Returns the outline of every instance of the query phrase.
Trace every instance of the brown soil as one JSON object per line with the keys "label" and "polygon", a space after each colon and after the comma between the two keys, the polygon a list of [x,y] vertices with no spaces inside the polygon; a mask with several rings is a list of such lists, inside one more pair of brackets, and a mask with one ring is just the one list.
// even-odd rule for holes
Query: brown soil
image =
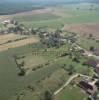
{"label": "brown soil", "polygon": [[29,44],[38,42],[40,40],[36,37],[32,37],[30,38],[26,38],[28,39],[21,40],[14,42],[8,43],[1,45],[0,46],[0,52],[3,51],[7,50],[11,48],[14,48],[22,46]]}
{"label": "brown soil", "polygon": [[83,24],[69,24],[71,25],[67,24],[64,26],[64,30],[72,32],[81,33],[81,35],[86,35],[93,34],[94,37],[99,38],[99,23],[87,23]]}

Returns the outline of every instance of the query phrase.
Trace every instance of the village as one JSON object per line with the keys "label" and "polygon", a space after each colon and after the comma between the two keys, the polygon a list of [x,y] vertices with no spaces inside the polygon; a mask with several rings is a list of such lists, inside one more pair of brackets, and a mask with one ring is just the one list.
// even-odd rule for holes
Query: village
{"label": "village", "polygon": [[[76,33],[72,32],[67,32],[66,30],[62,29],[57,29],[52,31],[51,32],[49,28],[49,30],[45,27],[30,29],[32,28],[25,28],[25,26],[21,24],[21,25],[17,22],[14,20],[6,20],[2,22],[3,26],[7,29],[0,30],[0,34],[10,34],[12,33],[21,35],[25,35],[25,37],[18,39],[10,41],[11,40],[9,40],[4,43],[0,44],[1,45],[12,43],[17,41],[24,40],[31,36],[39,37],[41,43],[47,46],[47,49],[41,50],[41,51],[36,49],[36,51],[32,51],[37,54],[32,54],[37,56],[40,52],[42,54],[43,52],[47,54],[50,52],[51,52],[53,56],[55,52],[58,58],[54,58],[57,60],[60,58],[67,56],[70,56],[73,61],[79,63],[81,58],[85,58],[84,62],[82,62],[83,67],[84,66],[86,66],[90,69],[93,70],[93,74],[92,72],[91,75],[79,73],[77,72],[73,72],[73,69],[70,69],[69,75],[70,73],[70,77],[66,82],[66,83],[53,93],[55,94],[53,95],[57,95],[59,93],[70,84],[73,82],[74,82],[73,85],[74,87],[76,85],[81,88],[82,92],[87,93],[88,97],[88,100],[97,100],[99,99],[99,63],[99,51],[94,48],[95,47],[90,47],[90,50],[87,50],[79,45],[77,41],[78,36]],[[41,64],[35,66],[39,66],[37,68],[35,67],[29,69],[24,67],[25,60],[24,60],[20,63],[19,64],[21,57],[15,55],[14,58],[18,67],[20,70],[19,76],[20,75],[24,76],[27,72],[25,71],[32,72],[29,70],[37,71],[35,70],[41,69],[44,65],[44,63],[46,64],[46,62],[45,62]],[[57,52],[57,49],[49,49],[54,47],[56,48],[60,48],[66,44],[68,43],[70,45],[67,51],[66,51],[64,47],[63,49]],[[53,59],[49,61],[47,65],[49,65],[51,64]],[[89,35],[89,38],[91,38],[93,37]],[[5,50],[12,48],[10,47]],[[1,47],[0,47],[1,50],[3,48]],[[96,99],[97,97],[98,99]]]}
{"label": "village", "polygon": [[41,0],[37,1],[33,0],[24,0],[18,1],[20,0],[14,0],[9,2],[5,2],[6,0],[0,2],[0,100],[99,100],[99,4],[94,0],[75,0],[77,1],[70,0],[71,2],[67,2],[68,0],[60,0],[62,1],[54,0]]}

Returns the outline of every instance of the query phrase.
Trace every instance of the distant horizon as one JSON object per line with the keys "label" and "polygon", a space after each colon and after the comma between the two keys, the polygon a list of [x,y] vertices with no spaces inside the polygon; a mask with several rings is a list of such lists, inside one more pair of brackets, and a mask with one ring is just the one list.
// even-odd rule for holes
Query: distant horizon
{"label": "distant horizon", "polygon": [[1,3],[6,2],[99,2],[99,0],[2,0],[4,1],[0,1],[0,3],[3,2]]}

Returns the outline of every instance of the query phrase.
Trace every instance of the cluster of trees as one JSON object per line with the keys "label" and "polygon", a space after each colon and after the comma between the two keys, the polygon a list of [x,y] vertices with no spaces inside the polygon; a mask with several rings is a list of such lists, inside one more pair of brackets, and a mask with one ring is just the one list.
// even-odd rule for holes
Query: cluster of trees
{"label": "cluster of trees", "polygon": [[65,63],[62,68],[68,72],[68,75],[71,75],[75,73],[76,72],[75,67],[75,66],[71,64],[70,64],[68,67]]}
{"label": "cluster of trees", "polygon": [[16,64],[20,71],[18,74],[20,76],[24,76],[26,73],[26,69],[25,71],[24,66],[25,62],[23,60],[19,65],[17,62],[18,59],[23,58],[24,58],[24,56],[22,57],[18,57],[15,55],[13,56]]}
{"label": "cluster of trees", "polygon": [[27,28],[24,24],[20,24],[19,22],[14,20],[10,20],[10,22],[6,23],[5,21],[3,24],[5,28],[6,29],[1,30],[3,31],[1,32],[0,33],[7,33],[5,34],[11,33],[20,34],[23,35],[21,34],[26,35],[36,35],[40,36],[44,34],[44,33],[48,33],[47,28],[45,27],[31,28]]}
{"label": "cluster of trees", "polygon": [[[96,11],[98,10],[98,8],[92,4],[87,8],[82,10],[85,10]],[[83,8],[78,7],[75,9],[79,10]]]}
{"label": "cluster of trees", "polygon": [[18,25],[14,25],[14,27],[9,27],[8,29],[8,33],[14,32],[13,33],[19,34],[23,35],[22,34],[26,35],[24,34],[29,34],[29,32],[27,28],[22,24],[16,24]]}
{"label": "cluster of trees", "polygon": [[78,63],[80,62],[81,52],[82,51],[78,50],[74,47],[73,46],[69,52],[69,57],[74,61]]}
{"label": "cluster of trees", "polygon": [[45,36],[47,37],[44,37],[44,35],[40,34],[41,42],[44,44],[46,44],[48,48],[53,47],[59,48],[60,46],[64,44],[64,41],[63,43],[61,35],[62,31],[57,29],[55,32],[49,33]]}
{"label": "cluster of trees", "polygon": [[53,96],[51,92],[49,91],[45,91],[45,95],[44,98],[45,96],[45,100],[53,100]]}
{"label": "cluster of trees", "polygon": [[[24,24],[21,24],[17,21],[13,20],[9,20],[9,22],[3,22],[3,26],[6,27],[0,31],[0,33],[7,34],[12,33],[19,34],[23,35],[21,34],[25,35],[34,34],[34,32],[31,28],[31,30],[23,25]],[[38,31],[37,29],[36,32]]]}

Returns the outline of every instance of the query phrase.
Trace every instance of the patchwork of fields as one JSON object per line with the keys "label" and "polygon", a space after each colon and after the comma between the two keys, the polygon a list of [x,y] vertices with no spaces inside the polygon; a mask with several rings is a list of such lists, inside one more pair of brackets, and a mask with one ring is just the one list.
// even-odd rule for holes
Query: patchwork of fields
{"label": "patchwork of fields", "polygon": [[[15,95],[17,93],[23,89],[28,85],[29,85],[30,82],[31,84],[36,82],[36,81],[40,80],[46,76],[50,75],[52,73],[56,70],[61,67],[60,65],[56,63],[56,64],[46,67],[40,69],[27,75],[28,76],[20,77],[18,75],[19,70],[18,68],[13,57],[15,55],[22,55],[27,54],[33,51],[33,47],[35,50],[35,45],[34,48],[32,44],[30,45],[28,45],[24,46],[11,49],[10,49],[7,51],[1,52],[0,55],[0,80],[1,78],[2,82],[0,82],[0,88],[1,86],[0,93],[0,99],[3,100],[1,99],[9,100],[11,96]],[[37,61],[41,58],[39,58],[39,55],[37,56],[39,59],[37,59]],[[28,61],[31,60],[30,56],[28,60],[27,58]],[[32,59],[35,59],[36,62],[36,59],[34,58]],[[3,79],[2,77],[3,75]],[[52,67],[53,66],[55,67]]]}
{"label": "patchwork of fields", "polygon": [[[1,39],[0,39],[0,51],[4,51],[12,48],[16,48],[17,47],[23,46],[27,44],[35,43],[38,42],[39,40],[37,37],[26,37],[26,36],[14,35],[14,34],[9,34],[9,35],[2,35],[0,36]],[[17,39],[18,39],[18,40]],[[17,40],[17,41],[16,41]]]}
{"label": "patchwork of fields", "polygon": [[[76,4],[72,5],[67,5],[54,7],[50,8],[50,9],[49,13],[45,13],[39,14],[39,16],[38,18],[38,14],[37,14],[30,16],[29,16],[25,15],[23,18],[23,20],[21,16],[20,17],[18,16],[17,18],[17,16],[14,18],[20,21],[25,24],[25,25],[31,27],[29,26],[37,27],[42,26],[46,26],[54,28],[58,27],[62,27],[62,25],[66,24],[81,23],[79,24],[84,23],[91,22],[95,22],[99,21],[98,15],[99,17],[99,13],[98,11],[99,7],[98,5],[94,5],[94,8],[97,8],[97,10],[90,10],[90,4],[81,4],[77,5]],[[29,17],[29,20],[32,20],[28,22],[27,23],[26,19],[27,21]],[[44,19],[42,21],[42,15]],[[40,18],[39,19],[39,20],[36,19]],[[25,17],[27,16],[27,18]],[[78,8],[80,9],[77,9]]]}
{"label": "patchwork of fields", "polygon": [[[71,66],[75,67],[74,68],[75,72],[88,75],[87,74],[91,76],[93,74],[93,70],[92,69],[88,67],[83,65],[83,62],[88,58],[82,57],[80,58],[80,62],[78,63],[73,61],[69,56],[61,57],[57,60],[57,52],[61,52],[61,51],[65,50],[67,53],[71,46],[68,43],[63,46],[59,48],[53,48],[49,49],[56,52],[47,54],[49,53],[48,52],[45,46],[40,43],[38,37],[34,36],[17,35],[13,34],[8,34],[6,35],[0,35],[0,87],[0,100],[12,100],[12,96],[15,95],[15,96],[21,91],[31,84],[36,84],[34,83],[40,82],[40,90],[42,87],[42,83],[44,88],[50,89],[54,91],[58,86],[62,84],[60,80],[63,79],[65,82],[69,77],[68,73],[65,71]],[[66,31],[78,33],[77,35],[79,36],[80,41],[81,42],[77,41],[82,47],[88,49],[89,51],[90,46],[95,46],[95,48],[99,49],[99,43],[98,41],[97,43],[95,39],[88,39],[88,35],[92,33],[95,38],[99,38],[99,5],[95,3],[92,10],[90,10],[91,4],[72,4],[70,5],[66,5],[51,7],[49,8],[31,11],[17,14],[4,16],[0,16],[0,21],[7,19],[13,19],[17,21],[21,24],[23,24],[27,27],[31,28],[32,27],[44,27],[46,26],[53,29],[62,27],[61,28],[66,30]],[[86,99],[83,97],[87,97],[86,95],[81,93],[81,91],[77,86],[73,87],[70,86],[63,90],[60,94],[55,97],[55,100],[67,100],[65,99],[72,100],[78,100],[82,99],[82,100]],[[30,72],[26,75],[23,77],[18,76],[19,71],[20,71],[17,65],[17,64],[19,65],[23,63],[24,61],[24,66],[23,64],[24,69],[27,69],[32,72]],[[45,55],[39,53],[36,55],[32,54],[34,53],[32,52],[38,50],[43,50],[45,54]],[[27,98],[21,100],[27,100],[25,99],[30,98],[31,94],[33,96],[30,92],[25,95]],[[19,58],[16,63],[14,58],[15,56]],[[39,68],[36,71],[35,68]],[[40,67],[43,66],[45,67]]]}
{"label": "patchwork of fields", "polygon": [[21,39],[26,37],[28,36],[22,35],[16,35],[11,33],[11,34],[0,35],[0,44],[2,44],[6,43],[10,41],[15,41],[13,40]]}

